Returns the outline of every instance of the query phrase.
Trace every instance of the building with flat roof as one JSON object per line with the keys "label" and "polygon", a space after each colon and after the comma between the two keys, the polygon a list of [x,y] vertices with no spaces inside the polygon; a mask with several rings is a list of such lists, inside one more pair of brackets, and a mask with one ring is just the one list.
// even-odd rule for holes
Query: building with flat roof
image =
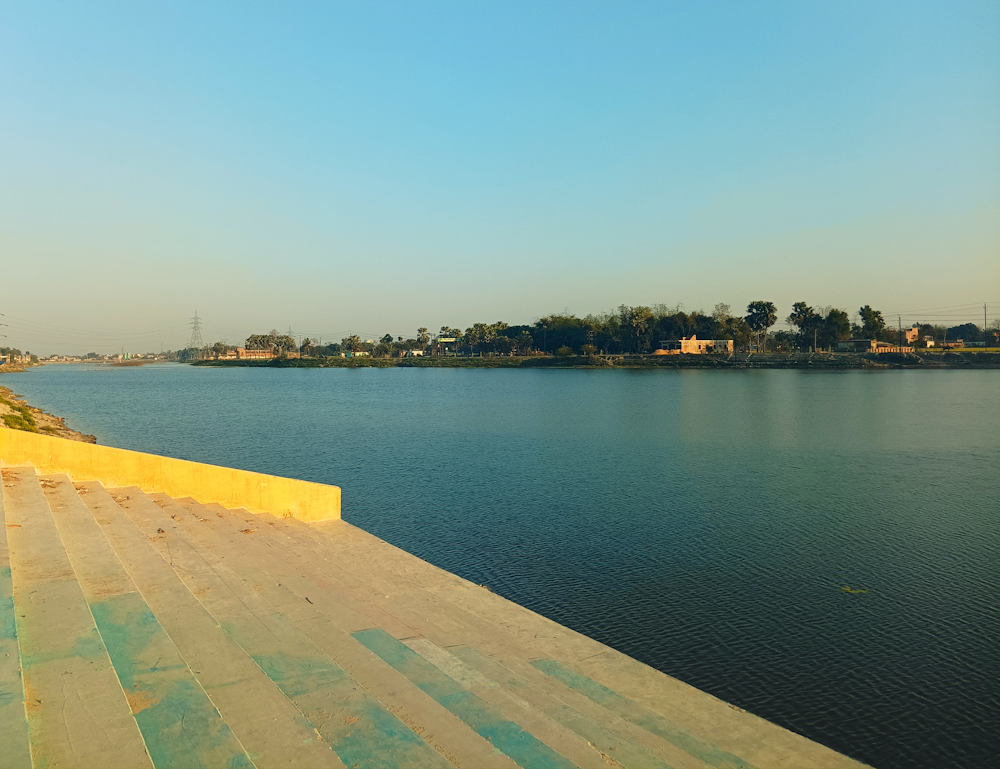
{"label": "building with flat roof", "polygon": [[869,339],[850,339],[838,342],[837,347],[837,352],[872,353],[884,353],[889,352],[912,353],[914,349],[912,346],[901,346]]}
{"label": "building with flat roof", "polygon": [[687,354],[728,353],[734,352],[733,340],[699,340],[695,334],[690,337],[684,337],[680,340],[661,340],[660,348],[654,351],[654,355]]}

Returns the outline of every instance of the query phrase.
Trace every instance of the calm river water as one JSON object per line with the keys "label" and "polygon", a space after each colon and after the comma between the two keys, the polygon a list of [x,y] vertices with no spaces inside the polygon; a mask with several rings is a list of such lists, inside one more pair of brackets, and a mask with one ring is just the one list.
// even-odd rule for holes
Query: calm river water
{"label": "calm river water", "polygon": [[127,369],[96,366],[48,366],[1,381],[105,444],[342,486],[344,518],[384,539],[745,709],[882,769],[1000,767],[1000,371],[606,371],[214,369],[161,365]]}

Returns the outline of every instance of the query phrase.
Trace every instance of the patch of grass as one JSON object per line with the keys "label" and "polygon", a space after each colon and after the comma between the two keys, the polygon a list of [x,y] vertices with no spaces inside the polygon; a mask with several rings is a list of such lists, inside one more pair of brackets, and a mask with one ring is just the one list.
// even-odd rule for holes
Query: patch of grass
{"label": "patch of grass", "polygon": [[10,408],[14,413],[3,414],[3,421],[5,426],[12,429],[17,429],[32,432],[38,432],[38,428],[30,411],[25,407],[0,397],[0,403]]}

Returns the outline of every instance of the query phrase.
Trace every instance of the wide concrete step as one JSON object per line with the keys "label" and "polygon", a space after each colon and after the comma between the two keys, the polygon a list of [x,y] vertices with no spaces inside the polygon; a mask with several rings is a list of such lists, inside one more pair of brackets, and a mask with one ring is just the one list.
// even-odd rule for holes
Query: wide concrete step
{"label": "wide concrete step", "polygon": [[[398,641],[397,636],[416,642],[414,629],[378,608],[363,602],[323,567],[323,559],[296,551],[288,538],[258,520],[240,518],[217,506],[202,506],[189,500],[171,500],[163,495],[151,495],[160,506],[206,546],[217,546],[229,554],[238,550],[246,557],[238,569],[227,556],[227,565],[248,578],[264,582],[260,570],[296,594],[300,612],[307,604],[326,616],[326,623],[338,624],[339,634],[326,631],[316,639],[331,655],[379,697],[400,703],[400,693],[410,694],[406,717],[421,723],[422,728],[440,730],[444,722],[465,724],[465,728],[451,733],[445,743],[453,746],[478,734],[481,749],[497,749],[521,765],[565,766],[564,757],[579,767],[606,768],[606,757],[597,747],[495,687],[476,692],[449,677],[449,672],[418,659],[412,650]],[[283,606],[284,597],[264,589],[260,594],[277,606]],[[368,619],[347,606],[352,603],[360,609],[374,609]],[[409,665],[397,664],[400,656],[410,655]],[[393,683],[390,689],[378,685],[381,678]],[[489,754],[485,753],[474,761],[480,766]],[[367,677],[378,672],[378,678],[369,685]],[[436,726],[427,723],[432,716],[439,720]],[[442,739],[445,732],[434,731]],[[362,664],[356,665],[360,652]],[[306,633],[311,625],[302,625]]]}

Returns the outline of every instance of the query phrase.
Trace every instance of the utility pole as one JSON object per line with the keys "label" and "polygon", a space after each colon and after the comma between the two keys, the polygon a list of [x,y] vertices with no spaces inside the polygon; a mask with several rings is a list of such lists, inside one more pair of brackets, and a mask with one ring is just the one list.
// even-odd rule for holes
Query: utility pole
{"label": "utility pole", "polygon": [[816,353],[818,352],[818,346],[817,342],[818,336],[818,329],[814,328],[814,339],[813,352]]}
{"label": "utility pole", "polygon": [[984,352],[988,352],[987,331],[987,305],[988,304],[984,303],[984,326],[983,330],[984,336]]}
{"label": "utility pole", "polygon": [[901,316],[898,316],[898,347],[901,349],[899,350],[901,353],[902,341],[901,320]]}

